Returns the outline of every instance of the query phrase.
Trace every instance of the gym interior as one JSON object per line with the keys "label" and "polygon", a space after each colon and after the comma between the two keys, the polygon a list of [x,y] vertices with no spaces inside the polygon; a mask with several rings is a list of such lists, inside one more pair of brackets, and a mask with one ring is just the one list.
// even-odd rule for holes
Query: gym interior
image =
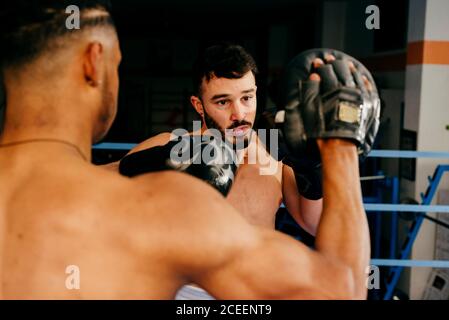
{"label": "gym interior", "polygon": [[[118,30],[123,60],[119,70],[120,82],[118,114],[109,133],[92,151],[94,164],[103,164],[119,160],[136,144],[161,132],[169,132],[177,128],[192,129],[192,121],[201,120],[190,104],[190,97],[193,93],[192,64],[199,52],[210,45],[220,42],[231,42],[241,45],[250,52],[258,65],[257,86],[257,127],[264,128],[263,113],[276,108],[272,94],[287,63],[300,52],[313,48],[331,48],[342,51],[358,59],[371,71],[378,87],[381,101],[381,122],[373,150],[360,167],[363,198],[370,228],[372,264],[380,267],[380,278],[375,288],[369,290],[368,298],[372,300],[415,299],[449,299],[449,66],[449,2],[444,0],[230,0],[211,1],[199,0],[184,1],[178,0],[112,0],[112,15]],[[277,213],[276,228],[313,247],[314,238],[297,225],[282,205]]]}

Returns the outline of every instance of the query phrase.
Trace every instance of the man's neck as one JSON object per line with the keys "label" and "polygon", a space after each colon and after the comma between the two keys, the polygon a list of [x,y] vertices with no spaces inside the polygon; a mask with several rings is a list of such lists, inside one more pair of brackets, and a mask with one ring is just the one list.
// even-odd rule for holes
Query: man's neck
{"label": "man's neck", "polygon": [[[0,137],[0,145],[18,146],[24,144],[32,144],[36,142],[48,144],[48,147],[57,148],[63,147],[61,150],[73,153],[67,146],[71,146],[81,157],[90,162],[91,158],[92,128],[89,121],[81,121],[82,116],[73,114],[72,118],[69,114],[59,116],[55,114],[48,117],[45,116],[45,109],[48,113],[55,112],[53,108],[44,108],[40,109],[35,107],[27,114],[23,112],[18,112],[24,108],[13,109],[18,104],[8,103],[3,131]],[[80,109],[73,106],[73,110]],[[70,105],[66,108],[71,111]],[[34,111],[41,110],[38,112]]]}

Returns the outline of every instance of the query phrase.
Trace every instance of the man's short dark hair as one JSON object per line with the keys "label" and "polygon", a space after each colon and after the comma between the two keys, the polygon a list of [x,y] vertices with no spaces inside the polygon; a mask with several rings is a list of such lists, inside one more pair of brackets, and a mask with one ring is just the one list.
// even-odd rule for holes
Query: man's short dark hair
{"label": "man's short dark hair", "polygon": [[2,49],[0,52],[0,60],[2,69],[9,67],[16,67],[32,61],[43,52],[49,49],[51,50],[56,38],[71,34],[77,33],[79,30],[75,29],[68,29],[65,22],[71,13],[66,13],[66,8],[71,5],[75,5],[80,9],[80,31],[89,27],[113,25],[112,19],[109,14],[89,17],[83,17],[83,12],[92,9],[99,9],[110,13],[110,3],[106,0],[87,0],[83,1],[79,0],[10,0],[4,1],[0,4],[0,40],[2,44]]}
{"label": "man's short dark hair", "polygon": [[257,66],[252,56],[242,47],[236,44],[222,43],[206,48],[199,56],[194,66],[194,86],[195,94],[200,95],[201,93],[201,86],[203,78],[208,81],[213,77],[232,79],[238,79],[242,77],[251,70],[255,76],[258,73]]}

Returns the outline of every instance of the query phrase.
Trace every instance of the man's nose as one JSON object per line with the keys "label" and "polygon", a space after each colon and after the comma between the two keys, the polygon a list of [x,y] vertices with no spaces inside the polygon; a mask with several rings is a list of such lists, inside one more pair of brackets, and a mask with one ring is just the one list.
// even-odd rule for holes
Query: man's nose
{"label": "man's nose", "polygon": [[246,114],[245,115],[244,106],[242,106],[240,102],[237,102],[233,104],[232,108],[231,121],[240,121],[244,119]]}

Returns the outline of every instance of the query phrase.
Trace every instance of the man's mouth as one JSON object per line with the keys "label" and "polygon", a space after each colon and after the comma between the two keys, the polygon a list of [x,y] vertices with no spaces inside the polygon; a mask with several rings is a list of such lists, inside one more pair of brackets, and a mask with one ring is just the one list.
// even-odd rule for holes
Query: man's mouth
{"label": "man's mouth", "polygon": [[236,137],[240,137],[246,135],[250,129],[250,127],[246,125],[241,125],[243,126],[239,126],[231,130],[231,132],[232,136]]}

